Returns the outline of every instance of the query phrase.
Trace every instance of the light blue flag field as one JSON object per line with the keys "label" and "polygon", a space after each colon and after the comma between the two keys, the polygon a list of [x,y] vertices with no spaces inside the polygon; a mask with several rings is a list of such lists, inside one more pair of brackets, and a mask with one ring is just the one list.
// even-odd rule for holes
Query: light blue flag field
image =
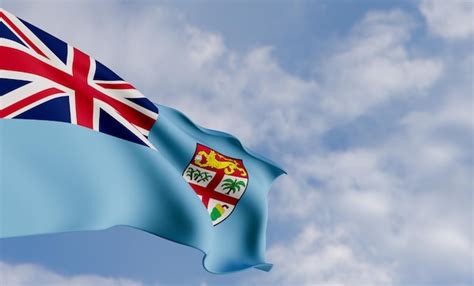
{"label": "light blue flag field", "polygon": [[265,262],[265,237],[267,217],[267,195],[271,184],[283,171],[273,163],[249,151],[234,137],[228,134],[199,127],[177,110],[153,103],[131,85],[102,64],[75,48],[0,8],[0,238],[64,232],[101,230],[120,225],[129,226],[200,250],[205,254],[203,264],[206,270],[215,273],[225,273],[253,267],[268,271],[272,266]]}

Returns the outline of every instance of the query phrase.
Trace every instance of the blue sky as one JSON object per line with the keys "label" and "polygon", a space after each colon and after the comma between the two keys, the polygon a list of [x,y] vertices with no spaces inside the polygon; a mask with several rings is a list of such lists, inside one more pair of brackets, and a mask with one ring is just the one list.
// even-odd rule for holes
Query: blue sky
{"label": "blue sky", "polygon": [[[267,259],[276,265],[270,273],[252,270],[226,275],[207,274],[201,265],[202,253],[141,232],[120,227],[104,231],[48,235],[0,240],[0,278],[14,285],[68,284],[75,285],[223,285],[421,285],[468,285],[473,283],[473,128],[473,79],[474,43],[473,4],[469,1],[259,1],[207,1],[199,4],[190,1],[132,2],[102,1],[98,3],[74,1],[3,1],[2,7],[87,52],[110,67],[156,102],[177,108],[201,125],[235,134],[244,144],[283,165],[290,175],[278,179],[270,192]],[[196,102],[204,103],[198,111]]]}

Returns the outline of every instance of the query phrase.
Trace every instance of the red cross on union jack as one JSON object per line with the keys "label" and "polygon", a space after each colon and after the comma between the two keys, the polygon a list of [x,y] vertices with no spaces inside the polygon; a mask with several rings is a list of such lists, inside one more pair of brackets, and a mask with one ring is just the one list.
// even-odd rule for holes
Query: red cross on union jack
{"label": "red cross on union jack", "polygon": [[0,94],[0,118],[7,119],[22,119],[53,120],[67,122],[81,126],[154,148],[148,139],[148,135],[158,116],[158,108],[130,84],[124,81],[114,73],[104,66],[81,51],[69,45],[5,11],[0,8],[0,79],[1,83]]}

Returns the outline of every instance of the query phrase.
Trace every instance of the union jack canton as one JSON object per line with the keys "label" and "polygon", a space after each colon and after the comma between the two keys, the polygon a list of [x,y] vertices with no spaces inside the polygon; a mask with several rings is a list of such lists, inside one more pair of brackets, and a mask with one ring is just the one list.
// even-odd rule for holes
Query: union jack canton
{"label": "union jack canton", "polygon": [[148,135],[158,116],[158,108],[131,85],[102,64],[79,50],[0,8],[0,119],[27,119],[65,122],[88,128],[155,149],[148,139]]}

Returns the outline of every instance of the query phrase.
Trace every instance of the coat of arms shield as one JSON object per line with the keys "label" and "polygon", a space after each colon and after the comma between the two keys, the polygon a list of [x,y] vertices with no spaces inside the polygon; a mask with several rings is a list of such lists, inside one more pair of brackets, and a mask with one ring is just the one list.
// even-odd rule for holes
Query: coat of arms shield
{"label": "coat of arms shield", "polygon": [[241,159],[232,158],[224,155],[204,145],[197,144],[195,152],[191,161],[183,172],[183,177],[190,185],[202,202],[208,211],[213,225],[216,226],[230,216],[242,196],[247,189],[248,181],[248,174]]}

